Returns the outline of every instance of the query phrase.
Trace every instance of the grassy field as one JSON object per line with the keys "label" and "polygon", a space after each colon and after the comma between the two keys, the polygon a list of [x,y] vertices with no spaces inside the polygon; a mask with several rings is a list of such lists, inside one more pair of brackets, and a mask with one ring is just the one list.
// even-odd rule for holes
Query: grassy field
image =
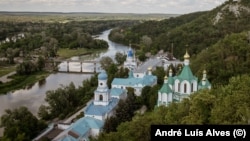
{"label": "grassy field", "polygon": [[64,58],[65,59],[69,58],[73,56],[79,56],[85,54],[89,54],[93,52],[90,50],[84,49],[86,48],[75,49],[61,48],[60,48],[57,53],[60,58]]}
{"label": "grassy field", "polygon": [[14,66],[6,66],[4,67],[0,66],[0,77],[1,77],[11,72],[15,71],[16,67]]}
{"label": "grassy field", "polygon": [[67,59],[73,56],[87,55],[88,54],[96,53],[106,50],[106,49],[101,50],[101,49],[96,50],[92,49],[86,49],[84,48],[76,49],[60,48],[57,53],[60,58]]}
{"label": "grassy field", "polygon": [[42,21],[45,22],[58,22],[65,23],[71,21],[85,21],[110,20],[158,20],[169,19],[167,18],[178,16],[177,14],[146,14],[126,13],[80,13],[82,12],[76,13],[63,13],[43,12],[0,12],[0,21],[5,21],[28,22],[32,21],[33,22],[38,22]]}

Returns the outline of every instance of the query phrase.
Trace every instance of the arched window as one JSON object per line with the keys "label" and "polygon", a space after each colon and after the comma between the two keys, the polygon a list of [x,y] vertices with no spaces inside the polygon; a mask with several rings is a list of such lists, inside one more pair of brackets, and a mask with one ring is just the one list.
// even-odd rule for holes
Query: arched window
{"label": "arched window", "polygon": [[103,96],[101,94],[99,97],[99,101],[103,101]]}
{"label": "arched window", "polygon": [[178,82],[178,92],[180,92],[180,82]]}
{"label": "arched window", "polygon": [[193,86],[194,86],[192,82],[191,84],[191,92],[193,92]]}
{"label": "arched window", "polygon": [[185,82],[184,87],[184,93],[187,93],[187,84]]}

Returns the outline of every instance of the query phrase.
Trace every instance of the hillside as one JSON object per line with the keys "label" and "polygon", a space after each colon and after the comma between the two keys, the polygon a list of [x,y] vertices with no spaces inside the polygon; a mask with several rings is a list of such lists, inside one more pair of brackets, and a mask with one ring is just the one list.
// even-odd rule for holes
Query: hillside
{"label": "hillside", "polygon": [[172,42],[174,45],[174,49],[176,57],[182,57],[185,50],[182,48],[186,48],[187,44],[190,54],[193,55],[199,53],[202,49],[206,48],[214,44],[221,39],[225,37],[225,35],[233,33],[241,33],[239,32],[250,30],[249,18],[250,16],[250,3],[246,0],[242,0],[238,2],[228,1],[222,5],[210,11],[204,12],[200,12],[188,14],[165,20],[159,22],[155,21],[149,21],[137,26],[127,29],[123,30],[124,39],[119,41],[125,43],[131,42],[134,44],[139,44],[142,36],[145,35],[149,36],[153,40],[151,47],[154,51],[156,49],[158,50],[163,49],[168,51]]}
{"label": "hillside", "polygon": [[[98,139],[94,139],[91,141],[103,141],[107,140],[114,141],[116,140],[147,141],[151,140],[150,126],[156,124],[168,125],[169,124],[199,124],[203,125],[212,124],[227,124],[231,125],[236,124],[250,124],[250,105],[249,101],[250,69],[250,12],[249,10],[250,4],[249,0],[234,1],[230,0],[211,11],[194,13],[184,15],[159,22],[150,21],[133,27],[129,29],[120,30],[116,29],[110,37],[114,39],[114,35],[119,33],[123,38],[118,38],[120,42],[126,43],[132,41],[133,45],[138,44],[138,51],[142,52],[151,51],[162,49],[168,50],[171,43],[174,43],[175,55],[182,59],[185,49],[188,48],[191,56],[191,67],[194,73],[200,76],[204,68],[206,68],[208,76],[212,84],[212,90],[207,90],[199,91],[190,95],[190,98],[177,103],[174,102],[169,105],[156,108],[151,111],[149,110],[143,115],[139,114],[135,115],[131,121],[122,123],[116,128],[116,132],[104,133],[100,135]],[[152,43],[149,49],[145,47],[140,38],[146,35],[152,39]],[[153,87],[146,91],[152,96],[153,94],[157,95],[157,90]],[[150,92],[155,89],[153,93]]]}
{"label": "hillside", "polygon": [[[137,52],[148,52],[155,53],[163,48],[166,51],[170,51],[171,45],[173,42],[174,50],[174,56],[178,58],[182,59],[184,53],[187,47],[192,59],[197,55],[203,50],[209,48],[218,42],[222,40],[227,36],[233,33],[240,33],[250,31],[250,2],[247,0],[240,0],[236,1],[230,0],[219,6],[210,11],[192,13],[175,17],[161,21],[149,21],[133,27],[128,29],[123,29],[122,32],[119,30],[115,30],[112,32],[111,39],[120,42],[128,44],[130,42],[134,45],[140,46]],[[144,42],[144,45],[142,39],[143,35],[149,37],[152,41],[151,46],[146,46]],[[115,33],[122,34],[122,38],[114,38]],[[198,67],[194,67],[194,72],[199,73]],[[231,74],[224,77],[227,81],[232,74]],[[208,58],[198,57],[205,60],[209,62]],[[205,65],[198,62],[196,63],[199,64],[204,66]]]}

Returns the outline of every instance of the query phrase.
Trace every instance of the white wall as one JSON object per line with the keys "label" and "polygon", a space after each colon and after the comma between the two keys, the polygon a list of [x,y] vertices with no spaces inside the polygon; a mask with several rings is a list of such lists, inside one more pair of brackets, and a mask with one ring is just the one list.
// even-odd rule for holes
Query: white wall
{"label": "white wall", "polygon": [[57,125],[59,129],[65,130],[70,127],[70,124],[60,124],[60,123]]}
{"label": "white wall", "polygon": [[100,129],[91,129],[90,132],[90,136],[97,137],[95,136],[99,135],[100,131]]}

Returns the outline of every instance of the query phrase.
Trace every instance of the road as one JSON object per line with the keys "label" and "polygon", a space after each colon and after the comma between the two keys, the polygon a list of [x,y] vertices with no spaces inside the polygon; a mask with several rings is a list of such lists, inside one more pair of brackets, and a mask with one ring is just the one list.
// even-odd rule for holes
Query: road
{"label": "road", "polygon": [[90,103],[94,100],[92,99],[88,102],[87,102],[86,106],[82,109],[81,109],[70,117],[63,121],[65,122],[62,123],[71,123],[73,119],[77,117],[78,115],[84,111],[89,104],[92,104]]}

